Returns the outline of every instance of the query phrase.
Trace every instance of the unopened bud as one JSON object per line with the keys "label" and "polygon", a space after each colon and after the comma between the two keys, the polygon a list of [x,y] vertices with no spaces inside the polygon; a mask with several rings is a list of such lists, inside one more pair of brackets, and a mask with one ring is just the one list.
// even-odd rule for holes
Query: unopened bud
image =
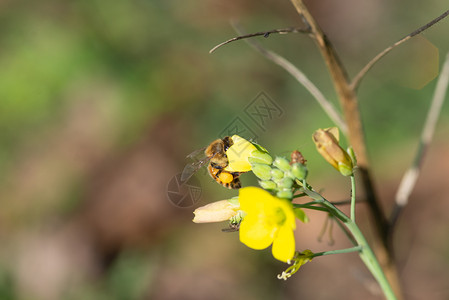
{"label": "unopened bud", "polygon": [[273,168],[271,171],[271,175],[273,180],[279,180],[283,178],[284,176],[284,172],[276,168]]}
{"label": "unopened bud", "polygon": [[306,166],[300,163],[295,163],[292,165],[292,169],[291,172],[297,179],[302,180],[306,178],[307,176],[308,171]]}
{"label": "unopened bud", "polygon": [[276,157],[276,158],[272,164],[281,170],[285,172],[291,169],[290,163],[289,162],[286,158],[280,157]]}
{"label": "unopened bud", "polygon": [[292,189],[285,189],[278,191],[276,194],[276,195],[278,198],[282,198],[291,200],[293,198],[293,194],[291,190]]}
{"label": "unopened bud", "polygon": [[239,205],[235,203],[237,201],[229,200],[223,200],[214,202],[198,208],[194,212],[195,218],[194,216],[193,222],[198,223],[219,222],[228,220],[237,214],[239,209]]}
{"label": "unopened bud", "polygon": [[278,181],[277,184],[280,189],[291,189],[291,188],[293,185],[293,180],[289,177],[285,177]]}
{"label": "unopened bud", "polygon": [[263,180],[270,180],[272,176],[271,175],[271,170],[272,170],[271,166],[263,164],[253,164],[252,166],[252,170],[255,175],[259,178]]}
{"label": "unopened bud", "polygon": [[261,180],[260,182],[259,180],[259,185],[264,189],[268,190],[272,190],[277,189],[277,184],[274,182],[270,180]]}
{"label": "unopened bud", "polygon": [[320,129],[316,131],[313,135],[313,139],[317,148],[318,152],[336,169],[343,175],[346,176],[352,175],[353,171],[353,163],[351,158],[347,152],[340,147],[339,142],[339,136],[338,129],[335,127],[331,128],[325,129]]}
{"label": "unopened bud", "polygon": [[257,163],[269,165],[273,162],[273,159],[272,158],[268,153],[257,150],[253,150],[255,151],[251,152],[251,156],[248,159],[248,161],[252,164]]}

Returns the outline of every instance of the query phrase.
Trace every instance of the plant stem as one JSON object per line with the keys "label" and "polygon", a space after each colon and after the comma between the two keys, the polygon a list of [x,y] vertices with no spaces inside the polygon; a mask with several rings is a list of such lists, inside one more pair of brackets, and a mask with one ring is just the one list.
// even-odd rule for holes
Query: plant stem
{"label": "plant stem", "polygon": [[333,215],[337,218],[342,221],[345,226],[352,235],[356,242],[357,246],[361,247],[359,254],[362,260],[370,271],[379,284],[387,300],[397,300],[393,290],[384,273],[374,253],[365,238],[363,234],[355,222],[323,197],[314,191],[306,189],[305,192],[316,201],[320,203],[324,207]]}
{"label": "plant stem", "polygon": [[353,173],[350,177],[351,177],[351,204],[350,213],[351,219],[354,223],[355,221],[355,208],[356,192],[355,181],[355,177]]}
{"label": "plant stem", "polygon": [[353,247],[344,249],[333,250],[321,252],[315,253],[314,252],[313,257],[323,256],[328,255],[336,254],[340,254],[354,252],[359,252],[363,249],[361,245]]}
{"label": "plant stem", "polygon": [[349,218],[342,212],[325,199],[323,199],[322,205],[329,209],[330,212],[341,220],[349,231],[350,231],[357,243],[357,245],[362,247],[359,254],[362,260],[373,275],[379,284],[387,299],[390,300],[395,300],[397,299],[376,257],[374,253],[359,228],[353,220]]}

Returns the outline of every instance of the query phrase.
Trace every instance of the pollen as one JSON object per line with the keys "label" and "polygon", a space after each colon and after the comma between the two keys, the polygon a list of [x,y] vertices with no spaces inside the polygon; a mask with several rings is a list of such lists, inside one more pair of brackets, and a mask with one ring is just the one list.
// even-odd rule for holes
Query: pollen
{"label": "pollen", "polygon": [[223,172],[219,175],[219,179],[224,183],[229,183],[233,181],[234,177],[232,174],[224,172]]}

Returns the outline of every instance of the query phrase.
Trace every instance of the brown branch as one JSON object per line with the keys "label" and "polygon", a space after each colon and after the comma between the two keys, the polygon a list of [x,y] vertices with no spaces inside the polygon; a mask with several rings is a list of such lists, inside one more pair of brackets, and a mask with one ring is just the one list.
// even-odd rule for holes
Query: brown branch
{"label": "brown branch", "polygon": [[364,135],[357,97],[344,68],[339,59],[333,47],[317,23],[304,4],[302,0],[290,0],[295,7],[297,11],[306,21],[310,26],[311,30],[311,34],[315,40],[329,70],[332,80],[340,101],[348,128],[348,138],[356,154],[358,162],[358,166],[361,177],[366,198],[372,214],[377,234],[381,242],[375,244],[376,252],[387,277],[399,299],[401,299],[401,291],[397,275],[397,271],[393,262],[393,255],[388,243],[387,235],[388,231],[388,221],[380,206],[375,190],[369,166]]}
{"label": "brown branch", "polygon": [[355,76],[350,85],[351,89],[355,90],[359,87],[360,82],[369,70],[383,57],[387,54],[394,48],[407,41],[413,37],[417,35],[426,30],[443,19],[449,15],[449,10],[438,17],[409,34],[385,49],[377,55],[363,67],[361,71]]}
{"label": "brown branch", "polygon": [[213,47],[209,52],[210,53],[214,52],[216,50],[222,46],[238,40],[254,37],[259,36],[263,36],[266,38],[268,38],[270,34],[277,34],[298,33],[310,33],[310,28],[303,28],[289,27],[291,28],[277,29],[261,32],[259,32],[243,35],[238,36],[225,41]]}
{"label": "brown branch", "polygon": [[348,128],[348,135],[349,141],[355,152],[357,157],[358,165],[367,199],[374,217],[379,236],[383,236],[387,228],[387,220],[381,209],[376,196],[370,172],[361,119],[359,110],[357,97],[354,90],[350,86],[348,77],[344,68],[339,60],[333,47],[304,4],[302,0],[291,0],[296,9],[305,19],[311,28],[311,32],[320,50],[329,70],[343,110]]}

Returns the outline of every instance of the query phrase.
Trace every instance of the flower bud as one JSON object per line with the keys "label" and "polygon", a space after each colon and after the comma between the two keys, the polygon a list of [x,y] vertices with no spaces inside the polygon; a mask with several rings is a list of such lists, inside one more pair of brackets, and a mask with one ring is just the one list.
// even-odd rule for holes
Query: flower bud
{"label": "flower bud", "polygon": [[331,128],[325,129],[320,129],[316,131],[313,135],[313,139],[317,148],[318,152],[336,169],[343,175],[346,176],[352,175],[353,171],[353,163],[350,157],[347,152],[340,147],[339,142],[339,136],[338,129],[335,127]]}
{"label": "flower bud", "polygon": [[286,158],[280,157],[276,157],[276,158],[272,164],[281,170],[285,172],[291,169],[290,163],[289,162]]}
{"label": "flower bud", "polygon": [[292,189],[282,189],[284,190],[279,190],[276,194],[277,197],[280,198],[287,199],[291,200],[293,198],[293,194],[291,190]]}
{"label": "flower bud", "polygon": [[198,208],[194,212],[195,218],[194,216],[193,222],[198,223],[219,222],[228,220],[237,214],[239,209],[239,205],[235,201],[231,200],[223,200],[214,202]]}
{"label": "flower bud", "polygon": [[263,189],[267,190],[270,190],[277,189],[277,184],[274,182],[270,180],[261,180],[260,182],[259,180],[259,184]]}
{"label": "flower bud", "polygon": [[273,168],[271,171],[271,175],[273,180],[279,180],[283,178],[284,176],[284,172],[276,168]]}
{"label": "flower bud", "polygon": [[252,166],[252,170],[255,175],[259,178],[263,180],[270,180],[272,176],[271,174],[271,170],[272,170],[271,166],[263,164],[253,164]]}
{"label": "flower bud", "polygon": [[291,172],[297,179],[302,180],[306,178],[308,171],[306,166],[302,164],[298,163],[294,163],[292,166],[292,168]]}
{"label": "flower bud", "polygon": [[273,161],[272,157],[271,157],[268,153],[257,150],[253,150],[255,151],[251,152],[251,156],[248,159],[248,160],[251,164],[256,163],[265,164],[270,166]]}
{"label": "flower bud", "polygon": [[293,185],[293,180],[289,177],[285,177],[283,178],[277,182],[278,187],[281,189],[291,189],[291,188]]}

